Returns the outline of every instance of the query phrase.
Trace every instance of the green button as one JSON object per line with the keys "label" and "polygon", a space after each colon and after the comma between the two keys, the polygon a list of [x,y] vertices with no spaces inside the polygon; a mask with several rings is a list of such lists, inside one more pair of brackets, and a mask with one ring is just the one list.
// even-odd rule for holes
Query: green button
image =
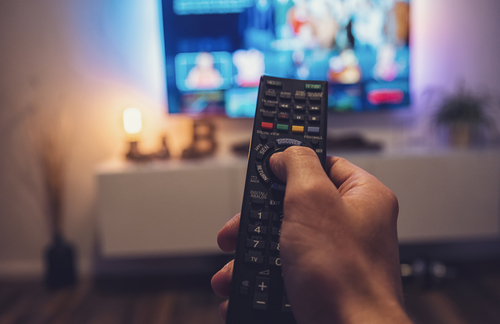
{"label": "green button", "polygon": [[281,81],[271,80],[267,80],[267,85],[272,86],[280,87],[282,86],[282,82]]}
{"label": "green button", "polygon": [[289,126],[284,124],[277,124],[277,130],[282,131],[288,131]]}
{"label": "green button", "polygon": [[320,90],[322,89],[322,85],[320,84],[306,84],[305,86],[306,90]]}

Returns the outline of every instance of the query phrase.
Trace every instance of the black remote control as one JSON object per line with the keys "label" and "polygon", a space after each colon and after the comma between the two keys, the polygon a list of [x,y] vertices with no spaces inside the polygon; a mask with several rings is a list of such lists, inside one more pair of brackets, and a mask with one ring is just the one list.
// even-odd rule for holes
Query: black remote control
{"label": "black remote control", "polygon": [[275,177],[268,164],[272,154],[294,145],[310,147],[317,153],[324,168],[326,157],[327,109],[328,103],[328,85],[326,81],[307,81],[261,76],[256,111],[251,142],[238,238],[226,324],[291,324],[295,322],[283,285],[279,243],[281,223],[283,216],[283,199],[286,185]]}

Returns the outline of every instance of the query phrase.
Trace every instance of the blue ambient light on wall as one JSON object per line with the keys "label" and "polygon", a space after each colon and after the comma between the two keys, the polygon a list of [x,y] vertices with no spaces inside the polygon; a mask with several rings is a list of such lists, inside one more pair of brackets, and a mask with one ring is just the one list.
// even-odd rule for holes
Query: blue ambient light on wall
{"label": "blue ambient light on wall", "polygon": [[72,18],[74,29],[75,40],[72,44],[76,64],[84,75],[101,80],[112,80],[121,87],[127,89],[122,97],[127,98],[139,94],[148,100],[156,101],[161,97],[164,102],[165,94],[165,64],[163,46],[163,32],[161,12],[161,0],[145,0],[141,1],[129,0],[108,0],[106,1],[81,1],[76,3],[71,7],[73,11]]}

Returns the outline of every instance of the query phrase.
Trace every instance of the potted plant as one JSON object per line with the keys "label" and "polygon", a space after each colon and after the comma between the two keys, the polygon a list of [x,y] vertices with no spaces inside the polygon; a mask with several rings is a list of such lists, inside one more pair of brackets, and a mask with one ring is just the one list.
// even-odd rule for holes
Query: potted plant
{"label": "potted plant", "polygon": [[498,133],[493,119],[489,112],[493,108],[497,108],[489,94],[476,92],[466,88],[462,82],[453,93],[441,93],[437,102],[435,111],[433,117],[434,124],[439,128],[445,131],[448,139],[448,144],[454,147],[465,148],[484,144],[496,134]]}
{"label": "potted plant", "polygon": [[71,138],[67,120],[60,111],[54,111],[47,109],[43,111],[39,110],[31,114],[29,130],[32,136],[32,142],[34,146],[35,156],[40,166],[45,199],[45,207],[51,238],[51,244],[44,250],[45,273],[45,282],[48,287],[54,289],[70,286],[76,284],[76,252],[74,246],[67,241],[63,232],[64,200],[68,153],[71,146],[69,142]]}

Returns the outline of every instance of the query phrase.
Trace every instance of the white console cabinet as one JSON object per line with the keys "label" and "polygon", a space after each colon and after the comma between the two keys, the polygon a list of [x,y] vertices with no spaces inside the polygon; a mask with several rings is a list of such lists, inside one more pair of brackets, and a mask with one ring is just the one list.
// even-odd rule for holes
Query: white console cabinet
{"label": "white console cabinet", "polygon": [[[99,166],[97,172],[98,194],[98,226],[102,256],[114,257],[172,256],[218,253],[216,238],[219,229],[234,215],[240,211],[246,170],[246,159],[229,157],[224,159],[218,158],[195,161],[174,161],[139,164],[124,162],[106,163]],[[343,156],[373,174],[394,191],[398,197],[400,206],[398,229],[401,242],[429,242],[500,237],[500,152],[488,150],[380,153],[376,154],[348,154]]]}

